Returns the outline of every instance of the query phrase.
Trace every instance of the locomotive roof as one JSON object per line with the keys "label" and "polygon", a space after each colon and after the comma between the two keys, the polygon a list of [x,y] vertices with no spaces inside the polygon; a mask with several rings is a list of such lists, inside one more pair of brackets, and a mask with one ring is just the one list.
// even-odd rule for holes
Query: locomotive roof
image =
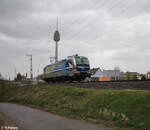
{"label": "locomotive roof", "polygon": [[44,67],[44,69],[49,66],[54,65],[63,61],[65,61],[69,58],[72,57],[76,57],[85,58],[87,57],[81,56],[80,56],[76,54],[77,55],[69,56],[65,59],[63,59],[57,62],[58,63],[53,63],[48,65]]}
{"label": "locomotive roof", "polygon": [[62,59],[64,60],[61,60],[55,63],[50,64],[43,68],[45,68],[49,66],[54,65],[61,62],[66,60],[67,59]]}

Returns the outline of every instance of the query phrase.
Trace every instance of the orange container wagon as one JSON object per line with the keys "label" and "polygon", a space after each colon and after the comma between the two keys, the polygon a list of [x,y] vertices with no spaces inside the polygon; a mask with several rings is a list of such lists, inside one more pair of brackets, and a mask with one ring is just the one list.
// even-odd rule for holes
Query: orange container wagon
{"label": "orange container wagon", "polygon": [[112,79],[109,77],[99,77],[99,81],[110,81]]}

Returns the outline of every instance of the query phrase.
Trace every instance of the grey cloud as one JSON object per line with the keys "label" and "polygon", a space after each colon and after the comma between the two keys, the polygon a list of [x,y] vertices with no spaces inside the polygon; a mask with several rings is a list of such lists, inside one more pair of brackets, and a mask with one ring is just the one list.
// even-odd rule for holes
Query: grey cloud
{"label": "grey cloud", "polygon": [[9,73],[14,73],[13,70],[17,65],[18,71],[25,73],[29,71],[29,63],[26,54],[32,53],[34,57],[34,72],[37,73],[37,69],[40,68],[40,74],[45,65],[49,64],[49,57],[55,55],[55,44],[53,40],[53,34],[55,29],[57,15],[59,19],[59,28],[61,35],[61,40],[59,43],[59,59],[65,58],[70,55],[77,54],[87,56],[90,60],[91,66],[94,67],[99,66],[103,68],[114,68],[114,66],[119,66],[124,70],[131,70],[141,72],[145,72],[150,70],[148,67],[150,63],[148,59],[150,55],[149,50],[150,49],[149,42],[149,36],[150,32],[149,29],[150,25],[149,8],[150,2],[147,0],[137,1],[139,0],[115,0],[95,0],[93,1],[89,0],[85,1],[77,0],[70,1],[62,0],[47,0],[43,1],[39,0],[1,0],[0,3],[0,56],[1,60],[0,71],[2,72],[5,70],[4,74],[8,73],[7,68],[11,68]]}
{"label": "grey cloud", "polygon": [[12,1],[8,0],[1,0],[0,5],[0,16],[2,19],[11,20],[17,20],[17,18],[19,18],[23,16],[27,16],[25,15],[30,12],[32,9],[31,3],[27,0],[28,1],[24,0],[19,1],[21,0],[10,0]]}

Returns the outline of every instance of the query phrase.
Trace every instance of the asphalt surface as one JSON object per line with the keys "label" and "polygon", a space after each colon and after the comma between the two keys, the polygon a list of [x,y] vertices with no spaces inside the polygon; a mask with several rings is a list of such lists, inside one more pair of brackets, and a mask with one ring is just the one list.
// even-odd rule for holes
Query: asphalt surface
{"label": "asphalt surface", "polygon": [[108,128],[104,128],[98,125],[89,123],[83,121],[68,119],[58,116],[45,112],[35,109],[20,105],[13,104],[7,103],[0,103],[0,113],[4,114],[18,126],[22,129],[25,130],[111,130]]}

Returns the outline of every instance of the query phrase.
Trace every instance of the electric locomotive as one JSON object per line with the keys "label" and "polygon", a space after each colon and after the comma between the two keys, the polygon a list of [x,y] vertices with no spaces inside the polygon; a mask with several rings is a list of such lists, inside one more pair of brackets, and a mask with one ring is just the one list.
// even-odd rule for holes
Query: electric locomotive
{"label": "electric locomotive", "polygon": [[44,69],[43,79],[47,82],[54,81],[81,81],[85,79],[86,77],[90,77],[90,67],[88,58],[82,56],[74,55],[73,56],[69,56],[65,59],[52,64],[51,65],[47,65]]}

